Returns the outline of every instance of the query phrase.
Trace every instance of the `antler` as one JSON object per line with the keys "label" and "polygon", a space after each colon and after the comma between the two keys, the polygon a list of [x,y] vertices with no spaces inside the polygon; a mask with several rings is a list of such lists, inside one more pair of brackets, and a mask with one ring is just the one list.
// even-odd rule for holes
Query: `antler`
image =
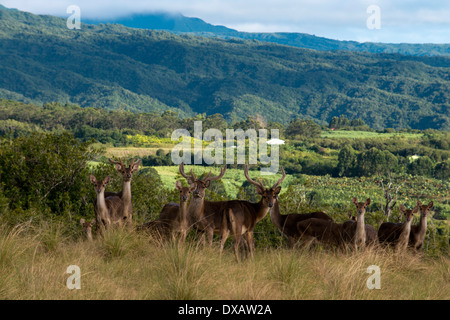
{"label": "antler", "polygon": [[247,180],[251,183],[258,187],[262,188],[264,190],[265,188],[261,182],[256,182],[249,177],[248,172],[248,165],[245,165],[244,170],[244,174]]}
{"label": "antler", "polygon": [[281,166],[282,176],[272,187],[272,189],[274,189],[285,179],[286,175],[286,174],[283,168]]}
{"label": "antler", "polygon": [[192,168],[191,170],[191,176],[189,176],[185,173],[184,168],[184,163],[182,162],[179,166],[179,171],[182,176],[188,180],[188,182],[191,181],[193,181],[189,183],[191,184],[192,183],[196,180],[195,174],[194,176]]}
{"label": "antler", "polygon": [[119,161],[116,161],[110,158],[109,159],[110,162],[117,165],[122,165],[120,166],[125,167],[124,163],[123,162],[119,156]]}
{"label": "antler", "polygon": [[203,179],[204,182],[205,180],[205,182],[209,180],[209,181],[213,181],[221,179],[224,175],[226,170],[226,165],[223,165],[225,166],[221,168],[221,171],[219,175],[217,176],[209,177],[209,176],[211,172],[209,172],[207,176]]}

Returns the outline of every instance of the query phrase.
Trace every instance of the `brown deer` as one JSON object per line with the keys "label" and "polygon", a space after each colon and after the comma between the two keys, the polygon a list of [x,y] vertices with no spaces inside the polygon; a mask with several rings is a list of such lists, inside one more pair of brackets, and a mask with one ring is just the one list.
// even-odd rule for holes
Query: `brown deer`
{"label": "brown deer", "polygon": [[288,244],[290,248],[293,248],[300,238],[300,234],[297,226],[298,222],[307,220],[313,218],[320,219],[326,221],[333,221],[333,219],[323,212],[316,212],[300,214],[290,214],[282,215],[280,212],[278,197],[276,195],[273,207],[271,209],[270,214],[271,220],[277,227],[286,237],[288,240]]}
{"label": "brown deer", "polygon": [[239,247],[243,234],[245,237],[245,244],[252,258],[253,257],[255,248],[253,236],[253,232],[257,222],[264,218],[267,214],[270,208],[272,208],[276,202],[277,197],[281,190],[281,186],[280,185],[286,176],[283,168],[281,168],[282,176],[271,188],[267,188],[260,182],[256,182],[249,177],[247,164],[244,168],[244,175],[249,182],[256,186],[256,191],[261,197],[260,201],[256,203],[242,200],[234,200],[227,202],[227,210],[224,214],[228,214],[229,225],[222,238],[224,242],[230,230],[232,232],[234,239],[234,245],[233,245],[236,258],[239,262]]}
{"label": "brown deer", "polygon": [[93,241],[92,231],[92,227],[95,225],[95,219],[93,219],[90,221],[89,222],[82,218],[80,220],[80,224],[81,224],[83,228],[83,232],[85,233],[87,238],[89,241]]}
{"label": "brown deer", "polygon": [[427,229],[427,215],[431,212],[429,211],[434,205],[431,200],[428,205],[424,205],[419,201],[417,201],[417,206],[420,211],[420,220],[418,224],[411,226],[411,230],[409,238],[409,246],[413,248],[417,252],[422,251],[424,242]]}
{"label": "brown deer", "polygon": [[119,157],[119,161],[115,161],[111,159],[108,160],[114,164],[117,171],[122,175],[123,185],[121,192],[115,193],[109,192],[104,194],[106,197],[115,196],[119,197],[123,201],[122,212],[122,218],[129,227],[132,223],[132,217],[133,211],[131,189],[131,181],[133,173],[137,171],[140,165],[141,159],[139,159],[135,162],[133,158],[128,168]]}
{"label": "brown deer", "polygon": [[320,242],[326,245],[331,245],[339,247],[343,247],[345,243],[343,236],[343,224],[339,224],[332,221],[314,218],[311,218],[306,220],[298,222],[297,227],[298,232],[301,243],[301,247],[304,248],[308,247],[314,242]]}
{"label": "brown deer", "polygon": [[344,241],[351,244],[355,249],[359,247],[363,248],[367,245],[372,245],[376,242],[377,238],[377,234],[375,230],[371,225],[365,224],[365,216],[366,208],[371,204],[371,199],[369,198],[364,202],[358,202],[356,198],[353,198],[352,201],[357,209],[357,214],[355,220],[346,221],[343,225],[343,233]]}
{"label": "brown deer", "polygon": [[91,175],[90,178],[91,183],[95,186],[96,198],[94,205],[94,209],[96,217],[97,226],[97,230],[102,234],[104,233],[104,230],[110,228],[113,224],[116,225],[122,226],[123,220],[123,203],[121,199],[117,196],[109,196],[105,198],[105,190],[106,186],[110,181],[110,177],[108,176],[103,180],[97,180],[94,175]]}
{"label": "brown deer", "polygon": [[417,206],[412,210],[406,208],[402,205],[399,206],[400,211],[405,217],[405,222],[401,223],[385,222],[381,224],[378,230],[378,239],[381,244],[394,246],[396,251],[405,251],[407,247],[409,240],[413,215],[419,211],[419,207]]}
{"label": "brown deer", "polygon": [[203,243],[206,235],[208,244],[212,245],[214,232],[218,234],[225,230],[221,227],[223,220],[223,216],[226,201],[208,201],[204,199],[205,195],[205,190],[209,187],[211,182],[222,178],[226,171],[226,166],[224,166],[218,176],[210,176],[211,172],[210,172],[202,179],[197,179],[193,173],[192,168],[189,177],[184,171],[184,163],[180,163],[179,168],[180,174],[185,178],[186,178],[189,185],[194,185],[193,195],[187,210],[187,219],[189,227],[193,227],[197,232],[201,234],[201,239]]}
{"label": "brown deer", "polygon": [[184,242],[189,228],[187,218],[187,211],[188,201],[190,197],[190,193],[195,189],[195,185],[193,183],[188,187],[183,187],[180,181],[176,181],[175,186],[178,191],[179,189],[179,204],[175,203],[170,203],[165,205],[161,211],[159,221],[160,229],[166,238],[172,236],[179,238],[183,242]]}

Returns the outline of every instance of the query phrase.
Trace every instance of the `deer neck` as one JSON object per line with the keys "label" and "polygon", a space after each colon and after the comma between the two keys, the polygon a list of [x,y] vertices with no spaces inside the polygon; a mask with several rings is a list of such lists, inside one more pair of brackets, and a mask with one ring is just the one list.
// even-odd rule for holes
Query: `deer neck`
{"label": "deer neck", "polygon": [[267,214],[269,210],[269,207],[265,205],[264,206],[263,199],[261,198],[257,205],[256,222],[257,222],[264,218]]}
{"label": "deer neck", "polygon": [[123,181],[122,195],[122,199],[124,202],[124,204],[129,203],[131,203],[131,181]]}
{"label": "deer neck", "polygon": [[418,229],[417,232],[420,237],[425,237],[425,235],[427,227],[427,216],[425,215],[421,215],[420,220],[418,225]]}
{"label": "deer neck", "polygon": [[186,224],[186,217],[188,209],[187,202],[188,201],[182,201],[180,198],[180,204],[178,218],[179,225],[182,226]]}
{"label": "deer neck", "polygon": [[412,219],[410,220],[405,222],[402,226],[402,230],[399,237],[398,242],[400,247],[402,247],[406,246],[408,242],[411,229],[411,227]]}
{"label": "deer neck", "polygon": [[101,217],[106,217],[108,209],[107,211],[107,208],[104,193],[104,191],[103,191],[97,194],[97,200],[96,205],[97,211]]}
{"label": "deer neck", "polygon": [[191,223],[200,220],[200,219],[204,214],[203,215],[204,207],[204,200],[205,199],[201,198],[192,197],[192,198],[187,210],[187,215],[190,219],[195,221],[189,222]]}
{"label": "deer neck", "polygon": [[286,219],[286,216],[281,215],[279,207],[278,199],[276,202],[275,200],[274,206],[271,208],[270,213],[271,221],[281,230],[282,230]]}
{"label": "deer neck", "polygon": [[356,231],[355,236],[356,241],[360,241],[365,242],[365,229],[364,214],[359,214],[357,217]]}
{"label": "deer neck", "polygon": [[89,241],[93,241],[92,232],[92,230],[87,230],[86,233],[87,238]]}

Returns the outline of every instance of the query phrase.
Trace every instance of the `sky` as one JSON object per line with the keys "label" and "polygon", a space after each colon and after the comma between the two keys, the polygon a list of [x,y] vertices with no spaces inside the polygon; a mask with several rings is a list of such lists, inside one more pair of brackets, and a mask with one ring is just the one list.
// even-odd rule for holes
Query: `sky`
{"label": "sky", "polygon": [[110,18],[123,16],[135,13],[162,12],[180,13],[189,17],[196,17],[215,25],[223,25],[240,31],[255,32],[293,32],[306,33],[338,40],[353,40],[361,42],[406,43],[450,43],[450,1],[444,0],[253,0],[136,0],[129,1],[119,0],[45,0],[0,0],[0,4],[8,8],[13,8],[37,14],[47,14],[68,17],[67,8],[71,5],[77,5],[80,9],[82,22],[83,18]]}

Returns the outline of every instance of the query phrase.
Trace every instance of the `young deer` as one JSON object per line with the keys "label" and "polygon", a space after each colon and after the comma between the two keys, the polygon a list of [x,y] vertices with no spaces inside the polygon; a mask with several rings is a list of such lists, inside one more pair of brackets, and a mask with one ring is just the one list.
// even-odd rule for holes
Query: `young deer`
{"label": "young deer", "polygon": [[131,185],[131,181],[133,173],[139,169],[141,159],[139,159],[135,162],[133,158],[128,168],[119,157],[119,161],[115,161],[111,159],[108,160],[114,164],[116,169],[122,176],[123,182],[123,186],[121,192],[115,193],[109,192],[105,194],[106,197],[115,196],[119,197],[123,203],[122,208],[122,218],[128,226],[131,226],[132,220],[133,208],[132,204]]}
{"label": "young deer", "polygon": [[365,224],[365,216],[366,208],[370,205],[371,201],[369,197],[365,202],[358,202],[356,198],[353,198],[352,201],[357,209],[357,214],[355,220],[346,221],[343,225],[343,233],[344,241],[351,244],[355,249],[359,247],[363,248],[367,245],[375,244],[376,238],[376,231],[371,225]]}
{"label": "young deer", "polygon": [[93,219],[89,222],[88,223],[85,219],[81,218],[80,220],[80,224],[81,224],[83,228],[83,232],[85,233],[88,240],[91,241],[93,240],[92,232],[92,228],[95,224],[95,219]]}
{"label": "young deer", "polygon": [[400,211],[405,217],[405,222],[401,223],[385,222],[381,224],[378,230],[378,239],[381,244],[394,246],[396,251],[405,251],[407,247],[410,235],[412,219],[413,219],[413,215],[419,211],[419,208],[416,206],[413,210],[407,209],[402,205],[399,206]]}
{"label": "young deer", "polygon": [[90,178],[91,183],[95,186],[96,198],[94,205],[94,209],[96,218],[97,225],[97,229],[102,235],[104,232],[104,230],[110,228],[114,224],[119,224],[121,227],[123,220],[122,216],[123,208],[123,203],[121,199],[117,196],[110,196],[105,199],[105,190],[106,186],[110,181],[110,177],[108,176],[103,180],[97,180],[94,175],[91,175]]}
{"label": "young deer", "polygon": [[424,242],[427,229],[427,216],[430,212],[429,210],[434,207],[432,200],[428,205],[424,205],[419,201],[417,201],[417,206],[420,211],[420,219],[419,224],[412,226],[409,238],[409,246],[413,248],[417,252],[422,251]]}
{"label": "young deer", "polygon": [[192,168],[189,177],[184,171],[184,163],[180,163],[179,168],[180,174],[187,179],[188,184],[194,186],[193,196],[188,207],[187,216],[188,226],[195,228],[198,233],[201,233],[202,242],[204,242],[205,232],[206,234],[208,245],[212,245],[213,237],[214,233],[220,234],[223,230],[222,226],[224,208],[226,201],[216,201],[214,202],[205,200],[205,190],[209,187],[211,182],[222,178],[226,171],[226,166],[222,167],[220,174],[217,176],[210,177],[211,171],[202,179],[197,179],[193,173]]}
{"label": "young deer", "polygon": [[179,204],[175,203],[170,203],[165,205],[161,211],[159,220],[160,228],[165,237],[175,236],[179,237],[182,242],[184,242],[188,231],[187,212],[188,201],[190,197],[190,193],[196,188],[194,184],[188,187],[183,187],[180,181],[176,181],[175,186],[178,191],[179,189]]}
{"label": "young deer", "polygon": [[333,219],[323,212],[316,212],[301,214],[290,214],[282,215],[280,212],[278,197],[276,195],[273,207],[271,208],[270,213],[271,220],[283,234],[287,237],[290,248],[293,248],[300,238],[300,236],[297,225],[299,221],[304,221],[308,219],[314,218],[326,221],[333,221]]}

